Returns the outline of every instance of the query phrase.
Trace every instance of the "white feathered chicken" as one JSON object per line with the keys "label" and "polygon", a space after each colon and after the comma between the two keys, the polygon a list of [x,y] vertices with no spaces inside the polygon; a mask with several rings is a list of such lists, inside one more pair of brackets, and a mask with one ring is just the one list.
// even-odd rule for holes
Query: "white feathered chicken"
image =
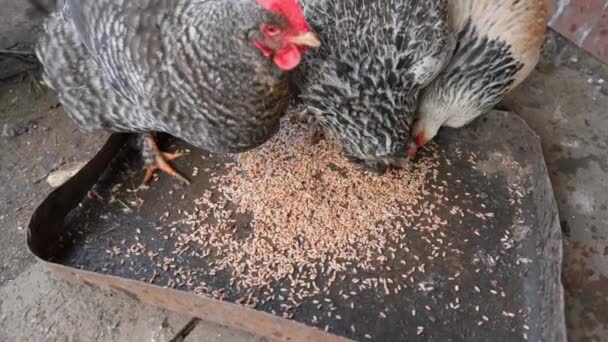
{"label": "white feathered chicken", "polygon": [[450,0],[448,12],[451,29],[458,34],[457,46],[451,61],[438,77],[422,92],[419,107],[418,121],[414,124],[413,133],[417,145],[420,146],[433,139],[441,126],[462,127],[491,109],[511,90],[527,78],[538,62],[545,32],[547,12],[546,0]]}

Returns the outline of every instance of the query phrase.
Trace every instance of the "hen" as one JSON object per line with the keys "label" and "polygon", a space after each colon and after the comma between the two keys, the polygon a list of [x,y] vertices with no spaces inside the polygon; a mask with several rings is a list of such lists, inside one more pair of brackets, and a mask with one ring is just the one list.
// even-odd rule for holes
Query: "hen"
{"label": "hen", "polygon": [[390,166],[399,166],[405,161],[415,145],[410,134],[416,108],[419,90],[430,83],[445,65],[452,53],[453,46],[447,21],[447,0],[309,0],[303,2],[306,14],[324,44],[321,48],[307,55],[301,69],[303,76],[301,97],[307,110],[320,125],[331,133],[344,148],[350,159],[369,170],[382,173]]}
{"label": "hen", "polygon": [[418,146],[432,140],[442,126],[461,127],[488,111],[501,101],[504,95],[526,79],[538,62],[544,37],[547,12],[547,5],[544,0],[511,1],[497,0],[449,0],[449,15],[451,29],[458,34],[457,46],[452,59],[446,68],[429,87],[422,92],[419,107],[419,117],[412,130]]}
{"label": "hen", "polygon": [[149,181],[154,169],[158,168],[184,180],[166,161],[179,156],[160,152],[150,132],[165,132],[182,139],[197,147],[216,152],[241,152],[262,144],[276,132],[291,97],[287,72],[298,66],[307,47],[318,47],[319,41],[310,30],[297,0],[237,0],[227,1],[209,0],[201,1],[179,0],[67,0],[61,9],[47,20],[36,51],[44,69],[45,82],[55,90],[71,118],[84,130],[104,129],[109,131],[142,133],[147,170],[145,182]]}

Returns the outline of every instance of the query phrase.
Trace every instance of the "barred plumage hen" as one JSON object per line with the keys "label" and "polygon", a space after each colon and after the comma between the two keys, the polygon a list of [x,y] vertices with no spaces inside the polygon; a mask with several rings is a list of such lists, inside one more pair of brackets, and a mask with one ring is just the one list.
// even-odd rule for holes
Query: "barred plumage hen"
{"label": "barred plumage hen", "polygon": [[323,42],[323,46],[307,55],[301,69],[303,76],[301,97],[310,114],[341,143],[350,159],[375,172],[382,173],[390,166],[403,164],[415,146],[410,133],[420,89],[429,84],[441,70],[452,55],[453,41],[449,34],[447,18],[447,0],[304,0],[303,4],[311,25]]}
{"label": "barred plumage hen", "polygon": [[419,107],[419,117],[413,129],[418,147],[433,139],[442,126],[458,128],[467,124],[488,111],[501,101],[505,94],[514,88],[527,78],[538,62],[546,28],[547,6],[546,0],[449,0],[449,14],[451,30],[458,35],[457,46],[453,57],[446,68],[429,87],[422,92]]}
{"label": "barred plumage hen", "polygon": [[297,67],[306,48],[318,46],[319,41],[310,30],[297,0],[200,0],[66,0],[62,7],[47,20],[37,48],[37,54],[44,68],[44,81],[58,93],[59,99],[72,119],[84,130],[103,129],[116,132],[142,132],[147,172],[145,181],[149,181],[154,169],[158,168],[183,179],[166,161],[180,155],[161,153],[150,132],[165,132],[182,139],[195,146],[215,152],[241,152],[260,145],[274,134],[291,98],[287,72]]}

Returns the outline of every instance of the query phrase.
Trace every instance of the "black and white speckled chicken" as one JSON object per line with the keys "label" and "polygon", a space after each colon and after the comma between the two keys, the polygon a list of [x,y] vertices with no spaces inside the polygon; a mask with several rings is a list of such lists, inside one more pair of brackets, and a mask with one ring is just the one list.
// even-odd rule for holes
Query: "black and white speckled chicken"
{"label": "black and white speckled chicken", "polygon": [[445,65],[453,51],[453,41],[450,36],[447,20],[447,0],[304,0],[303,4],[310,23],[323,42],[323,46],[307,55],[301,69],[303,77],[301,98],[308,111],[320,125],[331,133],[343,146],[348,157],[369,170],[382,173],[390,166],[398,166],[408,159],[408,153],[415,145],[410,134],[416,108],[419,90],[430,83]]}
{"label": "black and white speckled chicken", "polygon": [[418,147],[433,139],[441,126],[462,127],[488,111],[501,101],[504,95],[526,79],[538,62],[544,37],[547,13],[546,0],[528,0],[524,1],[504,0],[449,0],[449,16],[451,29],[458,34],[457,46],[452,59],[444,71],[422,92],[419,107],[419,117],[412,130]]}
{"label": "black and white speckled chicken", "polygon": [[317,47],[320,41],[310,30],[297,0],[235,0],[229,1],[207,0],[68,0],[46,21],[36,52],[43,65],[46,83],[58,93],[61,102],[73,120],[84,130],[105,129],[110,131],[143,133],[144,141],[144,155],[148,169],[145,180],[149,181],[154,170],[158,168],[184,180],[166,161],[179,156],[160,152],[150,132],[165,132],[182,139],[197,147],[216,152],[241,152],[260,145],[276,132],[291,97],[287,71],[298,67],[303,52],[310,46]]}

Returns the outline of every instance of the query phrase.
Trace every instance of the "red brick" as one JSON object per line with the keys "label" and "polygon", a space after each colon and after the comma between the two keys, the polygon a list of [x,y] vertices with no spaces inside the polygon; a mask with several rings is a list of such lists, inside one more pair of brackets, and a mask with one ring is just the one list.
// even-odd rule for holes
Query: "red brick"
{"label": "red brick", "polygon": [[593,54],[599,59],[607,63],[608,63],[608,25],[603,27],[596,27],[587,37],[582,47]]}
{"label": "red brick", "polygon": [[[552,28],[575,43],[588,51],[604,62],[608,63],[608,24],[608,0],[550,0],[550,18],[549,24]],[[564,8],[560,13],[556,13],[559,9],[559,3],[566,4]]]}

